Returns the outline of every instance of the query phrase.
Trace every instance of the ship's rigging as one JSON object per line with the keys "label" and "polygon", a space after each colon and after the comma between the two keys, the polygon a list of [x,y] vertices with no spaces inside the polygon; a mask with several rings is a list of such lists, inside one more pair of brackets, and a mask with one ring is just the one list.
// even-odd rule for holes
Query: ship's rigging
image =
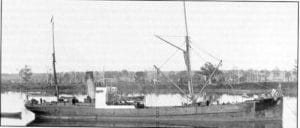
{"label": "ship's rigging", "polygon": [[[162,38],[161,36],[155,35],[155,37],[174,47],[183,52],[185,64],[186,66],[187,76],[188,82],[187,80],[188,88],[188,92],[189,90],[188,96],[183,89],[182,89],[175,83],[165,75],[164,75],[160,69],[160,68],[155,65],[154,64],[154,68],[158,71],[157,72],[161,73],[163,77],[165,77],[168,81],[172,83],[172,85],[176,87],[180,92],[186,96],[191,100],[193,104],[196,102],[196,99],[193,88],[191,65],[190,56],[191,45],[190,44],[190,39],[188,31],[187,17],[186,12],[186,4],[185,0],[183,2],[184,19],[185,23],[185,34],[186,32],[185,39],[186,48],[184,49]],[[218,65],[210,75],[209,77],[202,88],[201,89],[199,93],[201,95],[204,89],[208,84],[209,83],[209,79],[211,79],[216,71],[222,64],[222,60],[219,60],[218,58],[219,62]],[[215,56],[214,58],[216,59],[218,59]],[[212,56],[211,54],[208,55]]]}

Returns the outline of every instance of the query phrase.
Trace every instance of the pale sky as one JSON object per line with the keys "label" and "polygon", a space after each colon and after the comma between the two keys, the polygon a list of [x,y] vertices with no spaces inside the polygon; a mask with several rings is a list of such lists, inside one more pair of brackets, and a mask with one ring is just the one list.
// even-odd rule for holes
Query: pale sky
{"label": "pale sky", "polygon": [[[55,36],[57,67],[58,72],[72,71],[103,70],[119,70],[126,69],[131,71],[146,70],[153,70],[153,64],[160,66],[177,50],[153,36],[157,34],[183,48],[184,38],[179,36],[185,36],[185,31],[183,9],[183,3],[179,1],[174,2],[136,1],[87,1],[65,0],[3,0],[3,31],[2,54],[2,73],[16,73],[26,64],[30,66],[33,72],[46,72],[52,65],[51,61],[52,43],[50,18],[54,15],[55,27]],[[297,3],[259,3],[251,2],[247,3],[213,2],[186,2],[188,26],[193,48],[191,60],[192,70],[198,70],[208,60],[217,65],[218,61],[207,55],[203,50],[223,60],[223,66],[219,69],[267,69],[271,70],[277,67],[282,70],[292,70],[297,56]],[[178,52],[160,70],[172,70],[177,71],[185,69],[182,52]]]}

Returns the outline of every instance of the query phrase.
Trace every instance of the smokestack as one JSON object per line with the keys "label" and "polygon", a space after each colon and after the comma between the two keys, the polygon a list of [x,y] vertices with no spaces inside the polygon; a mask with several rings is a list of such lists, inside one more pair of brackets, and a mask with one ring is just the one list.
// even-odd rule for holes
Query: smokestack
{"label": "smokestack", "polygon": [[87,91],[87,95],[91,97],[92,101],[95,101],[95,88],[94,81],[93,72],[91,71],[87,71],[86,73],[86,77]]}

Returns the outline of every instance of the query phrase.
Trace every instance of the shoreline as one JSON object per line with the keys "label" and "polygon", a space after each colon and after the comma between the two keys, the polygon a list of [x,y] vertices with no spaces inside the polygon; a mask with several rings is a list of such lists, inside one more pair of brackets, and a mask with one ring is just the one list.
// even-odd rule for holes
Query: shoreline
{"label": "shoreline", "polygon": [[[222,84],[216,85],[210,85],[205,88],[203,92],[210,93],[232,94],[235,95],[242,95],[245,93],[249,95],[257,94],[265,92],[265,91],[278,88],[278,83],[272,82],[267,83],[260,83],[265,85],[264,89],[260,86],[256,86],[257,83],[246,83],[231,85],[232,89],[227,85]],[[158,94],[172,94],[179,93],[178,90],[171,85],[163,85],[155,87],[150,84],[142,84],[134,83],[135,85],[126,83],[125,85],[120,84],[112,85],[118,88],[118,94],[147,94],[151,93]],[[56,87],[43,84],[32,85],[27,87],[23,85],[17,84],[5,84],[5,83],[1,85],[1,93],[10,91],[19,92],[42,92],[46,94],[54,94]],[[86,84],[60,84],[59,87],[59,92],[65,94],[86,94]],[[284,83],[281,83],[282,93],[287,96],[297,96],[298,92],[297,91],[297,82],[288,82]],[[194,92],[198,92],[201,90],[202,86],[194,86]]]}

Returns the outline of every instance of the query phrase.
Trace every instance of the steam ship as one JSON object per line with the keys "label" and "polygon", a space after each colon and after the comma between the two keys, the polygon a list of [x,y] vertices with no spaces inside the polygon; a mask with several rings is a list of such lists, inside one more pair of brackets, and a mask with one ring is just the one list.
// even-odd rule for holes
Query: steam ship
{"label": "steam ship", "polygon": [[[184,3],[184,9],[186,29],[186,37],[185,35],[186,48],[183,49],[171,43],[159,36],[155,36],[163,41],[184,52],[184,58],[188,75],[188,93],[173,82],[173,86],[177,88],[179,92],[191,101],[190,104],[179,106],[174,106],[156,107],[146,106],[139,102],[129,105],[108,105],[108,93],[111,88],[106,86],[95,86],[92,73],[87,73],[87,79],[88,95],[91,99],[89,103],[78,103],[75,105],[69,105],[59,102],[59,94],[56,77],[55,62],[54,37],[54,22],[52,17],[53,51],[53,64],[54,82],[56,89],[57,102],[38,104],[34,104],[30,101],[25,105],[27,109],[35,113],[37,119],[85,120],[92,121],[114,121],[137,122],[147,122],[174,123],[174,122],[184,124],[204,122],[251,121],[271,121],[280,122],[282,121],[283,97],[279,90],[275,90],[276,94],[266,98],[262,98],[250,100],[244,102],[232,104],[211,104],[207,103],[201,104],[197,102],[197,94],[200,95],[203,93],[203,89],[208,85],[208,80],[199,93],[195,94],[193,90],[191,74],[190,51],[190,43],[187,28],[185,6],[185,0]],[[155,69],[165,77],[167,78],[159,68],[154,65]],[[216,69],[220,66],[222,62],[221,60]],[[210,78],[214,75],[214,71],[210,76]]]}

